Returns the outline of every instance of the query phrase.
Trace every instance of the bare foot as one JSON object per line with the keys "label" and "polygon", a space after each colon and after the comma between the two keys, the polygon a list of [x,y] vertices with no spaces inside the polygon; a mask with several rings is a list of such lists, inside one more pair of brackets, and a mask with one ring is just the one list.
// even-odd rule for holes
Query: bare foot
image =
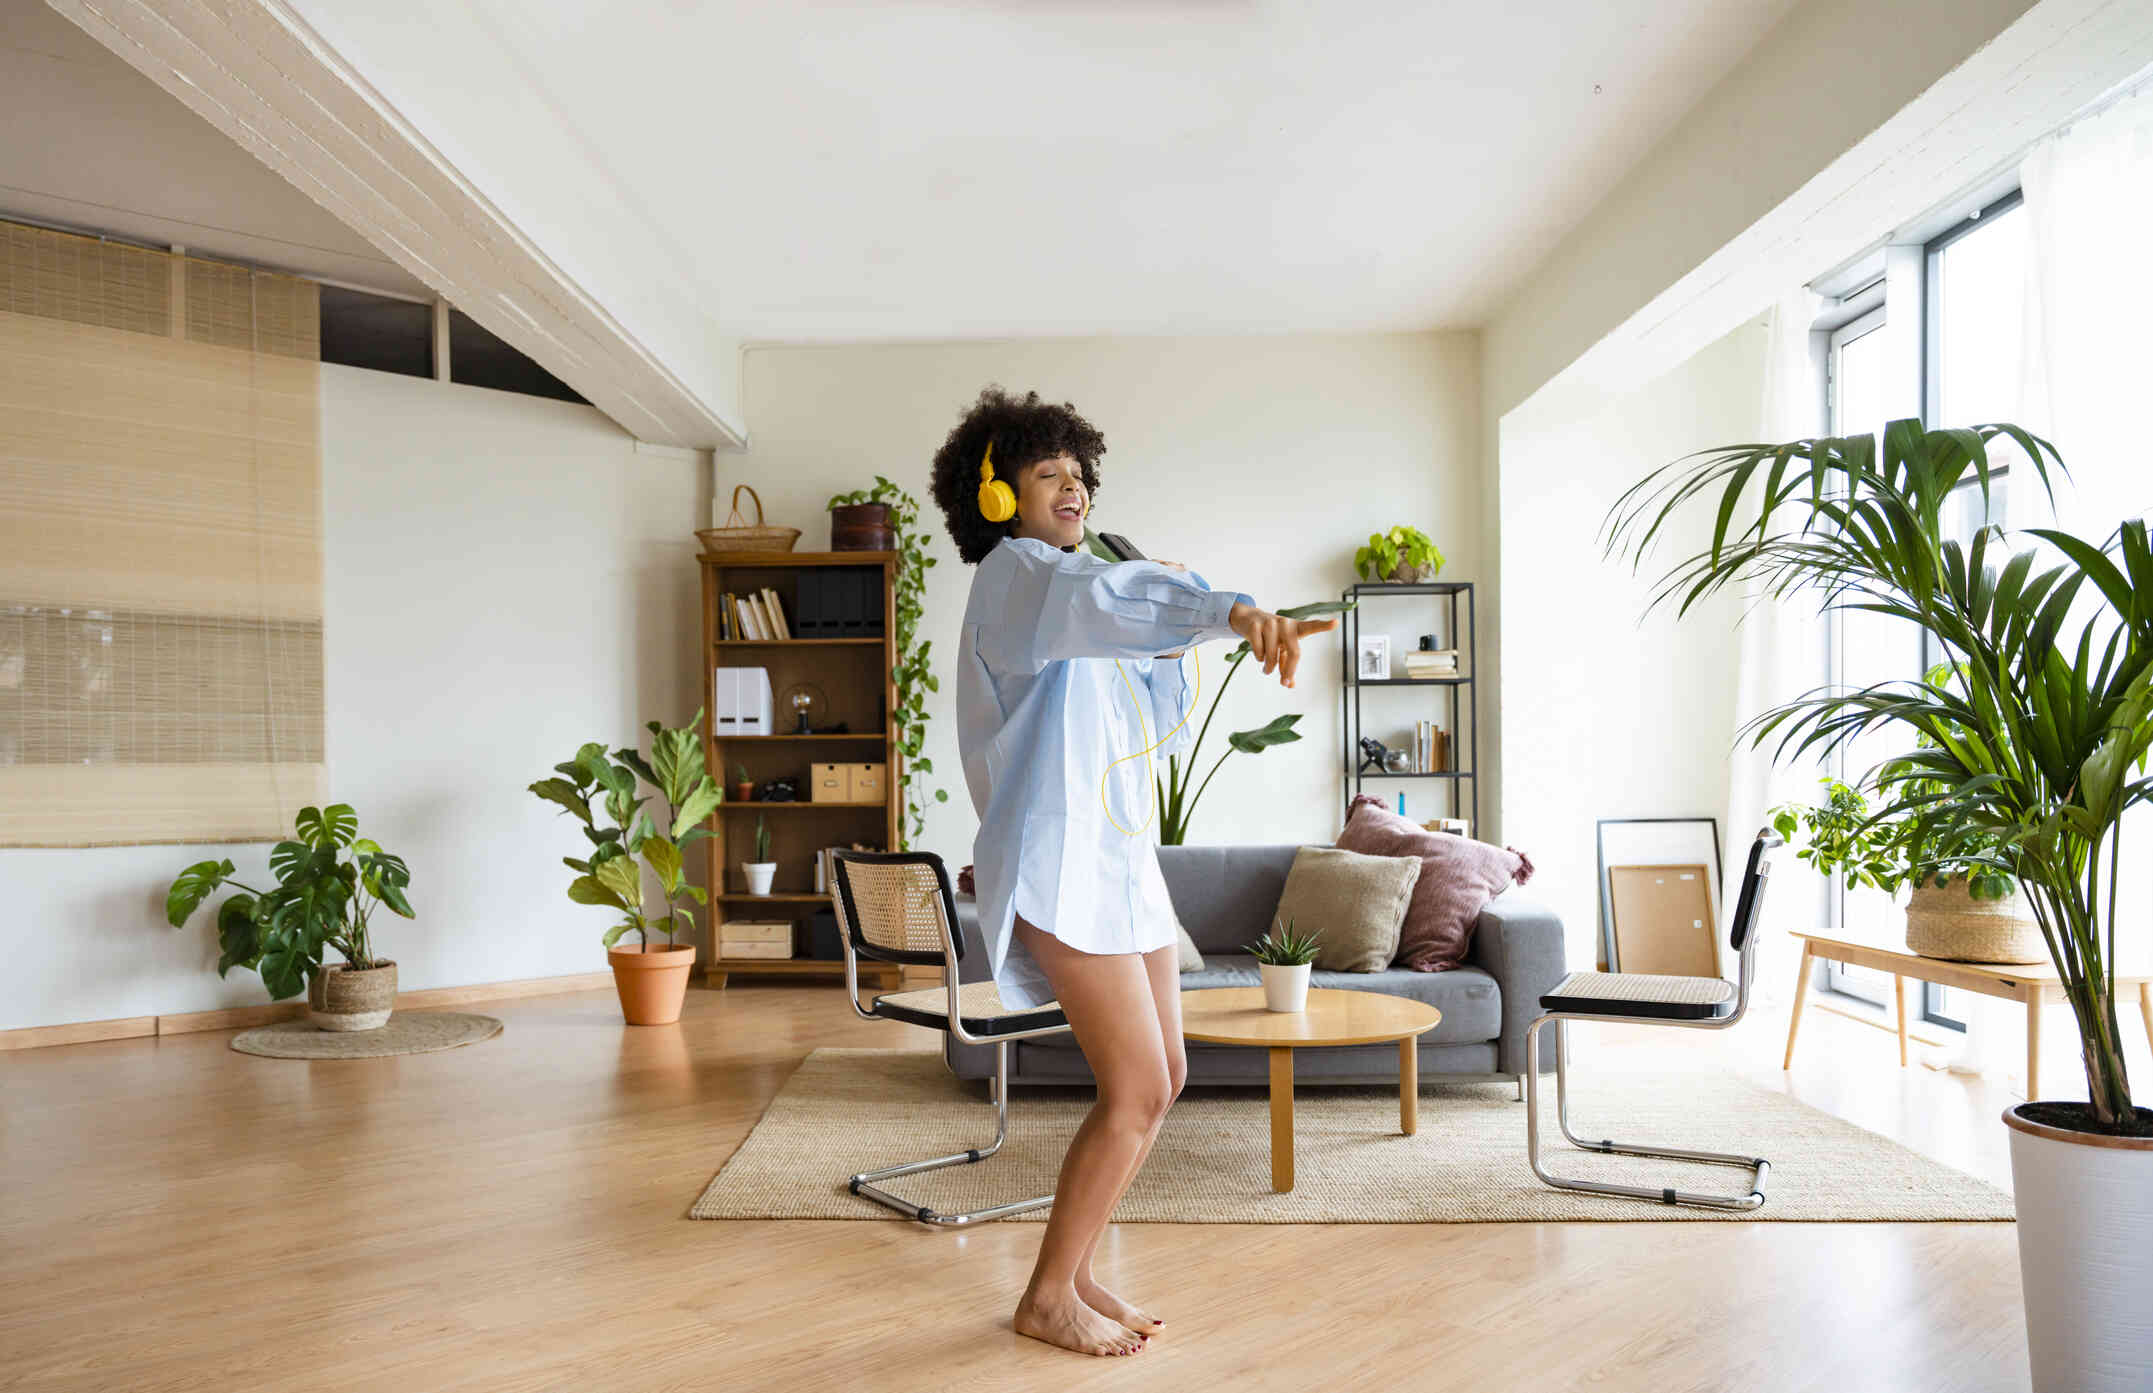
{"label": "bare foot", "polygon": [[1016,1331],[1051,1344],[1094,1355],[1121,1355],[1139,1352],[1146,1346],[1143,1337],[1125,1329],[1072,1294],[1063,1302],[1034,1301],[1030,1292],[1020,1301],[1012,1321]]}
{"label": "bare foot", "polygon": [[1146,1335],[1158,1333],[1163,1330],[1163,1321],[1151,1316],[1092,1281],[1080,1278],[1075,1284],[1077,1293],[1082,1301],[1100,1314],[1134,1332]]}

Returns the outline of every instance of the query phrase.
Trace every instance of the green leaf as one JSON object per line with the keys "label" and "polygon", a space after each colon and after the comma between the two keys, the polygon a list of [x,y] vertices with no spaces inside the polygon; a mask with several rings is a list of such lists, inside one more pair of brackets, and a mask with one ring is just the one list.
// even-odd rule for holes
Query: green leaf
{"label": "green leaf", "polygon": [[1279,715],[1262,727],[1233,733],[1228,736],[1229,744],[1236,750],[1256,755],[1275,745],[1297,741],[1302,738],[1292,727],[1300,718],[1300,712]]}
{"label": "green leaf", "polygon": [[538,780],[528,786],[528,791],[543,799],[557,804],[576,816],[588,826],[592,821],[586,799],[577,786],[563,779],[549,778]]}
{"label": "green leaf", "polygon": [[594,875],[586,875],[578,878],[568,886],[568,896],[577,903],[625,909],[629,907],[616,892],[610,889]]}
{"label": "green leaf", "polygon": [[197,862],[185,870],[175,879],[167,894],[166,911],[168,920],[173,927],[181,927],[207,897],[217,889],[235,870],[234,864],[228,859]]}
{"label": "green leaf", "polygon": [[723,801],[722,793],[705,773],[698,782],[690,787],[685,797],[678,804],[679,811],[674,819],[670,831],[675,842],[681,842],[689,831],[705,821]]}
{"label": "green leaf", "polygon": [[221,978],[234,966],[252,969],[258,965],[261,950],[259,929],[255,920],[255,897],[239,893],[225,900],[218,910],[218,930],[221,949],[217,970]]}
{"label": "green leaf", "polygon": [[302,808],[296,818],[296,829],[300,840],[315,848],[348,847],[356,836],[357,819],[353,808],[347,804],[335,804],[322,810],[311,806]]}
{"label": "green leaf", "polygon": [[599,882],[616,896],[623,907],[633,909],[642,905],[642,887],[640,873],[635,862],[627,857],[614,857],[597,864],[594,868],[594,875]]}
{"label": "green leaf", "polygon": [[668,896],[678,893],[681,873],[681,858],[678,848],[665,837],[653,835],[644,840],[640,853],[658,877],[661,888]]}

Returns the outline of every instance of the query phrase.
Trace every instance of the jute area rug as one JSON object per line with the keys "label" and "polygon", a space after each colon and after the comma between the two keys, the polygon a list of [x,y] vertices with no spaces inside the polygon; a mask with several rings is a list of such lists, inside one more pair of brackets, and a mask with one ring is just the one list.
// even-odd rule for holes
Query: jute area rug
{"label": "jute area rug", "polygon": [[367,1058],[445,1050],[491,1038],[504,1030],[499,1018],[471,1013],[440,1011],[395,1011],[381,1028],[361,1031],[324,1031],[302,1018],[238,1032],[231,1040],[231,1049],[257,1055],[285,1058]]}
{"label": "jute area rug", "polygon": [[[1743,1214],[1556,1190],[1534,1178],[1525,1156],[1525,1110],[1511,1085],[1422,1083],[1417,1134],[1400,1134],[1397,1091],[1370,1086],[1306,1085],[1296,1091],[1296,1188],[1281,1195],[1270,1190],[1268,1102],[1265,1090],[1191,1085],[1171,1109],[1151,1154],[1114,1211],[1117,1222],[1230,1223],[1378,1223],[1524,1221],[1917,1221],[2014,1219],[2013,1199],[1995,1187],[1788,1097],[1719,1074],[1573,1076],[1570,1119],[1579,1136],[1758,1154],[1771,1162],[1764,1206]],[[803,1218],[914,1221],[844,1187],[849,1174],[992,1143],[993,1107],[950,1073],[939,1054],[828,1047],[813,1050],[690,1210],[692,1218]],[[944,1213],[1052,1194],[1063,1154],[1093,1098],[1091,1091],[1019,1087],[1011,1089],[1009,1138],[986,1160],[888,1180],[883,1188]],[[1731,1167],[1586,1153],[1560,1138],[1550,1076],[1542,1095],[1542,1162],[1553,1174],[1719,1193],[1736,1192],[1748,1172]],[[1049,1206],[1009,1217],[1044,1223]]]}

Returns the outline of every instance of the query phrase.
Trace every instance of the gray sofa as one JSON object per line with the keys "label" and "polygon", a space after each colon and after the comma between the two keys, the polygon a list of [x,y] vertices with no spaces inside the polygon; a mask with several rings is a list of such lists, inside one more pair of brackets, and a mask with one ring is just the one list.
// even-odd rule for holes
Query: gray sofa
{"label": "gray sofa", "polygon": [[[1420,1076],[1523,1082],[1525,1067],[1524,1030],[1540,1011],[1539,998],[1566,975],[1562,925],[1551,911],[1511,891],[1492,899],[1482,911],[1465,964],[1448,972],[1424,973],[1394,967],[1374,973],[1312,971],[1311,986],[1391,992],[1427,1002],[1443,1013],[1440,1025],[1419,1037]],[[1159,847],[1159,863],[1179,919],[1206,961],[1204,970],[1180,974],[1184,991],[1262,983],[1255,959],[1241,949],[1266,931],[1299,847],[1286,845]],[[1295,1078],[1308,1082],[1396,1084],[1399,1058],[1394,1044],[1311,1048],[1295,1051]],[[1011,1083],[1092,1085],[1095,1081],[1071,1033],[1067,1031],[1010,1042]],[[1186,1046],[1189,1085],[1235,1084],[1268,1087],[1268,1061],[1263,1050],[1190,1041]],[[967,982],[991,978],[973,899],[958,898],[959,929],[966,937],[960,976]],[[994,1046],[966,1044],[946,1034],[944,1058],[959,1078],[987,1081],[993,1073]],[[1543,1072],[1553,1069],[1552,1051],[1544,1051]]]}

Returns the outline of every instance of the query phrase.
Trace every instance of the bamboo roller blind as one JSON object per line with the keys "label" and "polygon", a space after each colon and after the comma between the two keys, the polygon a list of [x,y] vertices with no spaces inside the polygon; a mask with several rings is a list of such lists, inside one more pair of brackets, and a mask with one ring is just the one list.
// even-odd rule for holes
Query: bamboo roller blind
{"label": "bamboo roller blind", "polygon": [[288,836],[298,808],[324,800],[321,508],[317,289],[307,281],[0,221],[0,761],[0,846],[70,846],[265,840]]}

